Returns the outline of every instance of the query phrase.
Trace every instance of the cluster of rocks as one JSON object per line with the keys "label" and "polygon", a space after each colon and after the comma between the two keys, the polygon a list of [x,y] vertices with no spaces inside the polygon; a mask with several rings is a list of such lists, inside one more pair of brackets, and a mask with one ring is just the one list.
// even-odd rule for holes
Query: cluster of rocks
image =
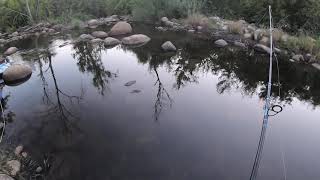
{"label": "cluster of rocks", "polygon": [[162,17],[161,20],[161,26],[156,27],[156,30],[161,31],[186,31],[188,30],[187,26],[181,24],[177,22],[178,21],[174,19],[170,20],[166,17]]}
{"label": "cluster of rocks", "polygon": [[12,33],[5,33],[1,34],[0,32],[0,46],[2,46],[6,44],[20,40],[26,39],[37,36],[44,35],[55,35],[59,33],[55,28],[55,26],[49,23],[40,23],[34,26],[28,26],[20,28],[16,31]]}
{"label": "cluster of rocks", "polygon": [[5,156],[6,156],[5,162],[3,162],[3,166],[1,167],[0,180],[14,180],[14,177],[16,177],[24,170],[33,171],[29,173],[38,174],[42,173],[43,169],[41,166],[28,166],[27,163],[28,162],[32,161],[28,153],[23,149],[25,148],[21,145],[20,145],[15,148],[14,152],[4,155]]}
{"label": "cluster of rocks", "polygon": [[94,44],[99,43],[104,43],[105,46],[114,46],[119,44],[130,45],[130,46],[143,45],[147,43],[152,39],[147,36],[142,34],[136,34],[122,38],[121,40],[116,39],[115,37],[126,36],[124,35],[131,34],[133,31],[132,27],[128,22],[124,21],[119,21],[112,27],[108,33],[103,31],[95,31],[90,34],[83,34],[79,37],[78,41],[89,41]]}

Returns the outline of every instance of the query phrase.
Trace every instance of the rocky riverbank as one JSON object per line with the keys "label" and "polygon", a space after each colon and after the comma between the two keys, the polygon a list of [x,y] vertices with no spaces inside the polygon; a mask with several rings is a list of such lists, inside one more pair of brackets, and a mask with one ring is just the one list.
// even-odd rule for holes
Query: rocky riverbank
{"label": "rocky riverbank", "polygon": [[[166,17],[162,17],[159,22],[154,22],[156,30],[163,32],[169,31],[184,32],[198,35],[213,42],[214,45],[218,47],[236,46],[240,48],[247,49],[248,51],[253,50],[260,53],[269,53],[270,51],[269,45],[270,41],[270,36],[269,31],[254,24],[250,24],[243,20],[235,21],[226,20],[219,17],[202,17],[193,21],[172,19],[170,20]],[[131,34],[134,32],[130,23],[133,19],[129,16],[122,16],[114,15],[108,17],[96,19],[92,19],[86,22],[82,22],[76,27],[67,25],[44,23],[40,23],[34,26],[30,26],[21,28],[17,31],[10,34],[0,34],[0,46],[8,45],[12,42],[34,37],[43,36],[53,36],[77,29],[89,29],[91,31],[103,25],[110,26],[114,26],[108,31],[94,31],[90,34],[82,34],[74,43],[86,41],[96,44],[101,43],[107,46],[114,46],[120,44],[132,46],[140,46],[145,44],[152,39],[142,34]],[[275,53],[287,56],[289,61],[309,64],[313,64],[314,67],[319,68],[319,61],[316,55],[304,50],[291,49],[283,45],[295,37],[293,37],[279,29],[274,29],[274,35]],[[176,49],[176,47],[173,48],[175,42],[170,42],[170,51]],[[168,46],[168,42],[164,42],[162,49],[168,49],[163,47]],[[6,56],[14,53],[4,54]]]}

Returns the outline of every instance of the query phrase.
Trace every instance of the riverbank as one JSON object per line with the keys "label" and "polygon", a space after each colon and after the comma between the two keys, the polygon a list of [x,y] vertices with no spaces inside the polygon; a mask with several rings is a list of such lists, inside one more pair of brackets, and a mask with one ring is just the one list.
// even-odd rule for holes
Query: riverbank
{"label": "riverbank", "polygon": [[[170,31],[183,32],[187,32],[191,34],[195,34],[201,38],[211,41],[217,46],[221,47],[234,46],[247,49],[249,51],[253,50],[260,53],[269,53],[270,51],[269,45],[270,41],[270,37],[269,30],[254,24],[250,24],[243,20],[234,21],[228,20],[215,16],[211,17],[207,17],[200,14],[194,14],[184,19],[170,19],[166,17],[162,17],[158,22],[152,22],[154,25],[156,30],[163,32]],[[85,22],[80,22],[76,24],[70,25],[44,23],[40,23],[32,26],[23,27],[12,33],[8,33],[0,34],[0,46],[7,46],[14,42],[18,42],[20,40],[42,36],[55,36],[75,30],[88,29],[95,29],[101,26],[111,26],[119,22],[133,22],[133,18],[130,16],[123,16],[113,15],[108,17],[96,19],[92,19]],[[320,52],[320,43],[316,40],[308,36],[301,36],[297,37],[289,35],[280,29],[274,28],[274,38],[275,50],[277,54],[281,54],[289,57],[288,60],[295,62],[307,64],[311,64],[318,69],[319,65]],[[121,43],[121,39],[106,39],[110,42],[106,42],[102,39],[109,37],[110,32],[97,31],[92,34],[94,36],[84,34],[78,38],[81,40],[89,40],[94,43],[104,42],[108,45],[115,45]],[[114,36],[128,34],[132,33],[132,28],[125,33],[116,34]],[[146,38],[143,42],[147,42]]]}

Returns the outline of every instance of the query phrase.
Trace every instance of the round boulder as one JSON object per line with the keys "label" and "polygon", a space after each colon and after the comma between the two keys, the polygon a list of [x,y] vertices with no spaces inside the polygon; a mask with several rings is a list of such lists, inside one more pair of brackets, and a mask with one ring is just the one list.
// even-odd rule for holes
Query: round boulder
{"label": "round boulder", "polygon": [[164,51],[176,51],[177,50],[173,43],[169,41],[166,42],[161,46]]}
{"label": "round boulder", "polygon": [[104,42],[105,46],[114,46],[120,44],[121,42],[117,39],[110,37],[109,37],[105,39]]}
{"label": "round boulder", "polygon": [[92,28],[93,29],[98,27],[99,25],[99,21],[95,19],[91,19],[93,20],[89,20],[88,23],[89,28]]}
{"label": "round boulder", "polygon": [[93,36],[97,38],[104,38],[108,37],[108,33],[107,33],[103,31],[95,31],[92,33],[92,37]]}
{"label": "round boulder", "polygon": [[221,39],[216,41],[215,40],[215,45],[219,47],[224,47],[228,45],[228,44],[225,40]]}
{"label": "round boulder", "polygon": [[19,49],[15,47],[11,47],[9,48],[5,51],[4,55],[9,56],[17,52],[18,50]]}
{"label": "round boulder", "polygon": [[111,28],[111,29],[109,33],[110,36],[114,36],[128,34],[132,32],[132,28],[130,24],[126,22],[122,21],[117,23]]}
{"label": "round boulder", "polygon": [[21,84],[28,80],[31,76],[32,74],[32,70],[29,66],[17,64],[15,65],[13,65],[6,69],[3,74],[2,77],[6,85],[11,86],[16,86]]}
{"label": "round boulder", "polygon": [[126,37],[122,39],[122,43],[126,45],[140,45],[148,43],[151,39],[147,36],[142,34],[138,34],[134,35],[131,36],[127,37]]}

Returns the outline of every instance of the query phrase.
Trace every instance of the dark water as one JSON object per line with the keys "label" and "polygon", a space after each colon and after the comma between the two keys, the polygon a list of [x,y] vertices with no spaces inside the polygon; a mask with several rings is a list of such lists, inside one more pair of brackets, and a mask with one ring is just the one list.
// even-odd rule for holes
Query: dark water
{"label": "dark water", "polygon": [[[212,42],[199,39],[187,34],[164,33],[149,31],[147,27],[134,27],[136,32],[148,34],[153,40],[143,47],[129,48],[118,46],[110,49],[100,46],[83,43],[58,47],[64,43],[72,40],[68,37],[51,40],[42,38],[17,45],[27,51],[37,49],[27,55],[16,55],[11,59],[29,64],[33,69],[33,75],[29,81],[17,87],[5,87],[3,93],[6,98],[6,115],[10,112],[15,115],[6,132],[6,143],[24,144],[31,155],[40,161],[44,155],[51,156],[51,168],[47,179],[86,180],[139,180],[143,179],[164,180],[192,180],[197,179],[244,180],[249,179],[261,128],[268,67],[268,57],[256,55],[251,57],[249,52],[232,47],[224,49],[215,48]],[[317,180],[320,176],[319,142],[320,134],[320,111],[318,107],[320,103],[320,73],[311,67],[280,60],[282,90],[280,99],[275,82],[272,102],[283,105],[285,110],[275,117],[271,117],[258,179],[265,180],[300,179]],[[160,48],[161,44],[168,39],[176,44],[179,49],[178,53],[163,53]],[[132,86],[124,86],[129,81],[137,81]]]}

